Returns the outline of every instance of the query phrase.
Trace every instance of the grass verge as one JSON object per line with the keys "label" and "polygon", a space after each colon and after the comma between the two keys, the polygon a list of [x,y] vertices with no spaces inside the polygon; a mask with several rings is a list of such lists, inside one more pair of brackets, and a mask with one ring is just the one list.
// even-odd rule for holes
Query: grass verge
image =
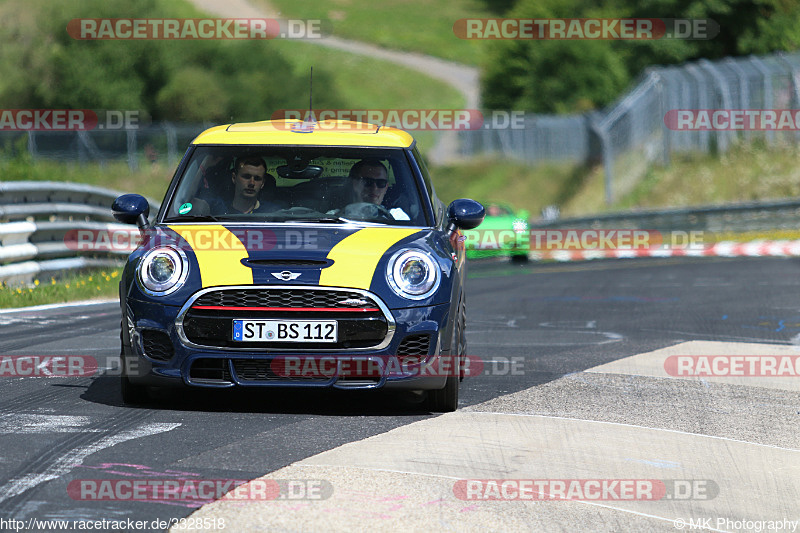
{"label": "grass verge", "polygon": [[436,3],[433,10],[428,0],[405,0],[401,2],[377,2],[370,0],[318,0],[314,2],[297,2],[293,0],[259,0],[255,2],[269,9],[273,8],[280,11],[280,18],[322,19],[330,22],[333,34],[339,37],[375,44],[387,48],[423,53],[461,63],[479,65],[482,51],[481,41],[460,39],[453,33],[453,24],[461,18],[489,18],[495,16],[485,7],[485,3],[478,0],[456,0]]}
{"label": "grass verge", "polygon": [[435,167],[431,170],[437,194],[443,202],[448,203],[457,198],[471,198],[481,201],[494,201],[508,203],[518,209],[527,209],[535,218],[543,207],[550,205],[560,205],[569,199],[577,188],[581,186],[586,169],[579,165],[564,163],[549,163],[533,166],[529,163],[488,158],[481,158],[462,164]]}
{"label": "grass verge", "polygon": [[53,278],[37,279],[29,286],[8,286],[0,283],[0,307],[5,309],[83,300],[117,298],[119,293],[120,269],[107,269],[103,270],[92,270],[58,279]]}

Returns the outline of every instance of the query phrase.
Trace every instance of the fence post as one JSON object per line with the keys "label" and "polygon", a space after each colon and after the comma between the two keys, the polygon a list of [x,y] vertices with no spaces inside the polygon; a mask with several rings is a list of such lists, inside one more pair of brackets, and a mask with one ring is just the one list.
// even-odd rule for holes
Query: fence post
{"label": "fence post", "polygon": [[[724,77],[720,74],[715,65],[706,59],[700,59],[699,62],[700,67],[706,70],[710,75],[712,79],[716,81],[717,87],[720,97],[720,107],[727,110],[731,109],[731,98]],[[732,130],[717,131],[717,146],[720,153],[725,153],[728,149],[730,139],[732,134]]]}
{"label": "fence post", "polygon": [[[778,53],[777,58],[780,62],[786,65],[788,69],[792,85],[793,93],[794,109],[800,106],[800,75],[791,62],[787,60],[783,53]],[[796,130],[794,135],[796,140],[800,137],[800,131]]]}
{"label": "fence post", "polygon": [[[773,105],[773,100],[772,79],[770,71],[760,58],[751,55],[749,58],[751,62],[762,75],[764,84],[764,109],[772,109]],[[767,144],[771,145],[774,144],[774,139],[775,135],[773,130],[766,130],[766,136]]]}
{"label": "fence post", "polygon": [[35,131],[31,130],[28,133],[28,150],[32,160],[36,160],[38,155],[37,150],[37,146],[35,134]]}
{"label": "fence post", "polygon": [[613,153],[610,138],[602,123],[591,119],[590,126],[600,141],[604,173],[605,193],[605,200],[607,206],[613,204]]}
{"label": "fence post", "polygon": [[137,148],[136,129],[126,129],[127,144],[128,164],[130,172],[135,172],[138,168]]}
{"label": "fence post", "polygon": [[168,164],[168,168],[174,168],[176,164],[177,144],[177,137],[175,129],[170,123],[165,123],[164,126],[166,133],[167,140]]}
{"label": "fence post", "polygon": [[662,156],[661,161],[664,166],[669,165],[671,157],[671,140],[670,136],[671,132],[665,125],[665,118],[668,111],[667,106],[664,87],[665,83],[660,69],[653,69],[652,71],[655,78],[655,88],[659,105],[660,119],[662,130]]}
{"label": "fence post", "polygon": [[[746,74],[737,61],[729,57],[724,60],[727,65],[736,73],[739,84],[739,93],[740,97],[738,105],[739,109],[750,109],[750,101],[749,86]],[[744,133],[744,137],[749,141],[752,137],[752,131],[747,129]]]}

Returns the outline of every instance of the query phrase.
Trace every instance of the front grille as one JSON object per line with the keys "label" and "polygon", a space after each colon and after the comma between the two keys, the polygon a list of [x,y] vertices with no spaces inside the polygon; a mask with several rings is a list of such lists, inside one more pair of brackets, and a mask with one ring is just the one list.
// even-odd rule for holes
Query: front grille
{"label": "front grille", "polygon": [[[251,289],[232,289],[213,291],[206,293],[193,303],[193,307],[205,306],[230,307],[331,308],[347,309],[362,308],[378,308],[377,304],[371,299],[366,297],[359,293],[346,291],[333,291],[322,289],[303,290],[275,288],[269,289]],[[346,300],[364,300],[364,304],[354,305],[342,304]]]}
{"label": "front grille", "polygon": [[149,329],[142,329],[141,334],[144,355],[151,359],[159,361],[168,361],[174,356],[174,348],[169,335],[165,332],[159,330]]}
{"label": "front grille", "polygon": [[[296,373],[288,374],[280,372],[280,364],[274,366],[270,360],[257,360],[233,359],[233,365],[237,378],[241,381],[291,381],[314,382],[327,382],[331,378],[319,375],[315,376],[312,375],[308,376],[296,375]],[[279,372],[274,372],[277,368]]]}
{"label": "front grille", "polygon": [[[322,288],[255,288],[220,289],[209,291],[196,300],[183,318],[182,325],[183,333],[188,340],[197,345],[224,348],[259,349],[270,348],[292,350],[328,350],[368,348],[378,346],[386,340],[391,325],[374,298],[355,291],[341,291]],[[338,325],[338,343],[291,342],[242,342],[233,340],[233,319],[312,320],[335,320]]]}

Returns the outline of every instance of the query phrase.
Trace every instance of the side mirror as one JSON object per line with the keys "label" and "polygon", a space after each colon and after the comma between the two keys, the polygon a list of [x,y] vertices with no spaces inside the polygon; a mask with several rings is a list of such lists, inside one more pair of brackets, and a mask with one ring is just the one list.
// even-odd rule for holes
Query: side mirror
{"label": "side mirror", "polygon": [[126,194],[116,198],[111,207],[114,218],[120,222],[126,224],[136,224],[141,230],[149,227],[148,217],[150,209],[148,201],[142,196],[137,194]]}
{"label": "side mirror", "polygon": [[465,230],[473,229],[480,225],[483,221],[485,216],[485,210],[482,204],[476,201],[469,199],[456,199],[448,207],[447,214],[451,229],[456,227]]}

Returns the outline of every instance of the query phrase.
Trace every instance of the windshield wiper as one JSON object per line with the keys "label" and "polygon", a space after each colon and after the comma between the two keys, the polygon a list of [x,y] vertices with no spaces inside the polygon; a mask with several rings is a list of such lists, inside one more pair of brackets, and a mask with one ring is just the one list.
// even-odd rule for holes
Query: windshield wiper
{"label": "windshield wiper", "polygon": [[217,222],[220,220],[218,218],[212,215],[194,215],[189,214],[185,215],[181,215],[165,219],[164,222],[182,222],[186,221],[199,222]]}

